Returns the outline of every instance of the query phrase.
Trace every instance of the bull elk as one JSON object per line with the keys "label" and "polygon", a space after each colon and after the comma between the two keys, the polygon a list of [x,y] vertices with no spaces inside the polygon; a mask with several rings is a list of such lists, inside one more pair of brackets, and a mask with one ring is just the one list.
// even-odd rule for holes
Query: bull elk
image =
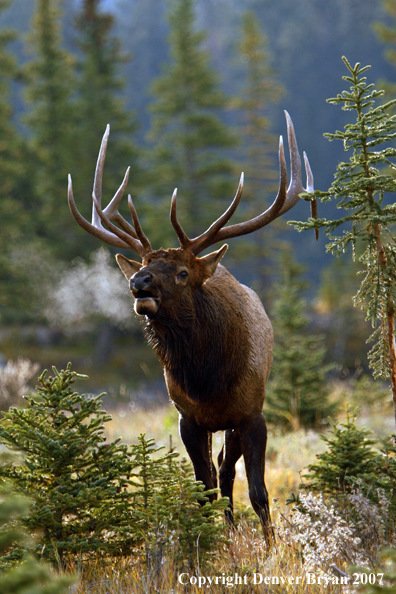
{"label": "bull elk", "polygon": [[243,454],[251,503],[262,524],[265,536],[269,541],[271,532],[268,496],[264,480],[265,455],[267,438],[266,423],[262,412],[266,385],[271,366],[273,350],[273,333],[270,321],[257,295],[249,288],[239,283],[220,263],[228,248],[227,244],[210,254],[198,257],[205,248],[231,238],[251,233],[263,227],[292,208],[298,202],[301,192],[313,192],[313,178],[307,157],[304,152],[307,190],[302,187],[300,160],[293,125],[286,111],[286,115],[292,179],[287,190],[287,174],[282,137],[279,144],[280,181],[278,193],[272,205],[262,214],[246,222],[225,226],[239,205],[243,187],[243,173],[236,195],[228,209],[200,236],[190,240],[176,216],[176,189],[172,196],[170,218],[180,243],[180,248],[153,250],[141,227],[132,199],[128,195],[128,203],[133,222],[133,227],[119,214],[118,206],[128,182],[129,168],[120,187],[104,211],[101,205],[102,177],[109,132],[109,125],[102,140],[94,179],[92,224],[77,211],[73,195],[71,179],[69,175],[68,200],[73,217],[82,228],[111,246],[131,250],[141,256],[142,264],[117,253],[116,260],[127,280],[135,300],[134,307],[136,314],[144,317],[146,336],[163,366],[167,390],[180,415],[180,434],[194,467],[196,479],[203,482],[206,489],[217,488],[217,474],[212,459],[212,432],[225,431],[224,445],[218,457],[221,495],[229,498],[230,506],[226,514],[228,522],[233,523],[232,495],[236,463]]}

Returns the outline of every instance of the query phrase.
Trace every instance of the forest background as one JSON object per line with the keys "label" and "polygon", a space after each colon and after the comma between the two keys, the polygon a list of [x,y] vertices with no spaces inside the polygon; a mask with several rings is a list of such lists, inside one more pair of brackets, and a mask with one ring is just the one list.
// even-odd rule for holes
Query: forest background
{"label": "forest background", "polygon": [[[75,368],[91,376],[90,390],[107,390],[111,399],[146,406],[167,399],[159,365],[144,342],[140,326],[134,316],[126,284],[113,263],[112,250],[101,247],[75,224],[67,208],[67,174],[72,173],[76,201],[82,213],[90,219],[92,180],[99,143],[107,122],[112,126],[105,172],[104,200],[108,201],[118,186],[128,165],[132,166],[128,190],[132,195],[145,231],[155,248],[177,245],[168,218],[171,193],[177,185],[182,222],[190,235],[211,223],[229,203],[235,191],[241,170],[245,171],[244,203],[238,216],[245,218],[259,214],[269,205],[276,190],[278,134],[285,136],[284,108],[292,115],[300,150],[307,151],[315,178],[315,187],[324,190],[330,186],[337,163],[344,158],[342,145],[324,139],[323,133],[342,129],[349,116],[325,101],[344,89],[342,54],[351,63],[371,64],[370,78],[389,90],[396,76],[392,55],[385,55],[384,30],[378,24],[394,25],[390,2],[371,0],[336,0],[324,4],[321,0],[196,0],[193,22],[179,17],[173,3],[160,0],[36,0],[0,1],[0,352],[3,362],[23,356],[46,367],[54,364],[62,368],[71,359]],[[273,287],[282,275],[285,259],[278,256],[290,248],[305,270],[305,310],[311,320],[306,332],[325,335],[326,357],[337,377],[353,376],[366,367],[365,340],[371,332],[361,312],[353,308],[352,299],[359,281],[349,257],[334,259],[325,252],[326,238],[321,234],[317,243],[313,232],[299,234],[284,221],[258,233],[250,240],[232,240],[225,264],[239,279],[257,290],[270,313],[274,306]],[[203,82],[199,91],[208,103],[197,117],[197,153],[202,157],[193,182],[179,160],[185,131],[176,106],[184,68]],[[307,220],[310,205],[303,201],[284,219]],[[177,46],[183,36],[190,41],[191,64],[182,60]],[[332,217],[334,205],[319,204],[319,217]],[[259,73],[262,85],[254,87],[254,73]]]}

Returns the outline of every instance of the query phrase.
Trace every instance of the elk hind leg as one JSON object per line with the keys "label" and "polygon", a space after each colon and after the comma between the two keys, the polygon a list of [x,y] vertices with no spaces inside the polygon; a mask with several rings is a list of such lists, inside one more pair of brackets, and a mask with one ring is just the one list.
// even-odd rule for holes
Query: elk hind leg
{"label": "elk hind leg", "polygon": [[[181,416],[179,426],[181,438],[185,446],[194,468],[195,476],[196,480],[204,482],[205,490],[217,489],[217,481],[216,470],[212,458],[212,434],[198,425],[193,419]],[[212,501],[216,499],[216,493],[208,497]]]}
{"label": "elk hind leg", "polygon": [[264,480],[265,462],[265,456],[267,437],[267,430],[264,416],[261,414],[246,422],[239,429],[240,438],[242,451],[244,458],[249,489],[249,495],[253,508],[259,517],[263,528],[264,536],[268,544],[271,544],[273,537],[269,507],[268,495]]}
{"label": "elk hind leg", "polygon": [[242,453],[239,435],[236,430],[227,430],[225,433],[225,443],[218,457],[219,469],[219,480],[222,497],[228,497],[230,502],[229,508],[225,512],[226,521],[232,526],[234,526],[233,507],[233,487],[235,476],[235,465]]}

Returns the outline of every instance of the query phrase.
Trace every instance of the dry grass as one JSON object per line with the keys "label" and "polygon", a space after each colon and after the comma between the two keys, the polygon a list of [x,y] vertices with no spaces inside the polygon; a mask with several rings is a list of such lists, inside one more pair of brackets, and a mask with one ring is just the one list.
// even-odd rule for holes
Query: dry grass
{"label": "dry grass", "polygon": [[[231,543],[227,551],[219,551],[214,554],[210,567],[192,571],[185,567],[181,572],[176,566],[172,558],[163,559],[160,576],[149,574],[143,562],[137,562],[133,559],[126,559],[121,563],[115,563],[106,567],[98,563],[84,566],[75,594],[169,594],[210,592],[224,594],[233,590],[241,594],[278,592],[282,594],[337,594],[351,591],[348,586],[326,581],[321,571],[311,571],[309,576],[297,549],[287,546],[278,539],[277,543],[270,553],[266,549],[264,542],[259,532],[246,522],[242,522],[236,531],[231,536]],[[320,578],[321,583],[312,583],[314,579],[318,582]]]}
{"label": "dry grass", "polygon": [[[296,491],[300,482],[300,474],[326,446],[316,432],[300,430],[283,436],[272,429],[269,433],[269,443],[267,453],[266,481],[271,500],[276,499],[277,503],[273,504],[272,515],[277,534],[276,543],[271,552],[267,550],[254,514],[250,511],[243,462],[238,461],[235,488],[235,499],[239,524],[237,530],[230,533],[230,545],[226,549],[214,552],[209,566],[192,571],[185,567],[181,572],[171,557],[162,559],[160,575],[148,572],[143,560],[137,557],[104,565],[99,560],[95,563],[83,564],[80,572],[81,578],[75,594],[166,594],[212,592],[221,594],[234,590],[241,594],[272,592],[292,594],[308,593],[327,594],[355,591],[353,586],[340,583],[342,572],[348,571],[348,559],[334,553],[333,564],[331,555],[318,555],[322,562],[310,569],[307,561],[303,562],[301,541],[284,537],[294,520],[283,504],[292,491]],[[152,411],[130,410],[123,408],[113,411],[113,420],[107,424],[107,435],[111,440],[121,436],[125,442],[134,442],[141,431],[154,440],[158,446],[169,447],[169,436],[172,436],[172,444],[182,456],[187,456],[178,434],[178,416],[174,408],[170,406]],[[329,530],[322,544],[323,551],[329,551],[329,543],[337,530]],[[214,453],[218,453],[222,444],[222,435],[217,433],[214,437]],[[370,422],[373,427],[381,423],[374,415],[370,415]],[[340,547],[332,539],[332,545],[337,551]],[[301,526],[301,534],[307,534],[306,527]],[[356,549],[355,544],[351,544],[349,552]],[[310,538],[320,538],[313,532]]]}

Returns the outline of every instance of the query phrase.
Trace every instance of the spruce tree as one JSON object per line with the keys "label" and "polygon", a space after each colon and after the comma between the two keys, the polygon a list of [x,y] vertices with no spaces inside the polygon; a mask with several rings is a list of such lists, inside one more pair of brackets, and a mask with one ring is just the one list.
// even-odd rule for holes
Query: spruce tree
{"label": "spruce tree", "polygon": [[329,390],[325,375],[328,367],[324,365],[325,351],[323,336],[310,335],[307,331],[309,320],[304,311],[306,304],[302,296],[304,285],[301,279],[302,268],[293,259],[291,249],[285,249],[280,258],[281,279],[276,285],[274,293],[274,309],[271,317],[274,327],[275,341],[273,363],[270,378],[267,384],[264,413],[267,420],[286,429],[296,429],[300,427],[318,427],[322,423],[327,421],[327,417],[335,412],[336,405],[329,402]]}
{"label": "spruce tree", "polygon": [[39,221],[38,234],[46,239],[55,255],[67,258],[70,254],[69,244],[73,236],[74,226],[69,213],[66,197],[67,175],[73,167],[74,139],[74,124],[71,100],[76,87],[73,72],[73,57],[62,48],[61,29],[61,13],[59,0],[37,0],[35,11],[32,22],[32,32],[30,36],[30,49],[34,56],[24,69],[26,84],[26,98],[29,110],[25,120],[31,133],[30,149],[35,160],[37,172],[35,183],[35,198],[39,203]]}
{"label": "spruce tree", "polygon": [[196,559],[202,564],[208,560],[215,549],[218,556],[220,548],[227,540],[225,536],[223,514],[228,505],[228,498],[221,498],[212,502],[207,499],[217,490],[205,492],[203,483],[195,481],[191,465],[184,460],[180,461],[176,452],[169,452],[162,456],[152,457],[161,449],[155,447],[153,440],[148,440],[141,434],[136,445],[132,445],[132,454],[139,469],[136,475],[137,488],[135,494],[133,510],[137,518],[137,529],[144,543],[145,560],[148,570],[158,574],[160,569],[163,557],[170,554],[179,567],[187,564],[192,570],[196,565]]}
{"label": "spruce tree", "polygon": [[[152,193],[156,200],[155,210],[151,204],[149,217],[155,215],[155,222],[161,217],[168,217],[171,196],[174,188],[178,187],[178,208],[181,220],[191,236],[200,233],[227,207],[235,192],[238,178],[229,179],[234,166],[224,151],[235,145],[235,138],[221,118],[227,103],[226,99],[219,87],[219,79],[210,65],[210,56],[202,46],[205,38],[205,32],[196,30],[193,0],[173,0],[168,15],[170,27],[170,62],[163,67],[163,72],[153,83],[154,100],[151,106],[152,122],[149,137],[152,147],[149,157],[151,168],[149,172]],[[160,228],[152,220],[150,236],[154,242],[175,241],[174,234]]]}
{"label": "spruce tree", "polygon": [[319,492],[335,497],[351,491],[359,478],[364,481],[366,476],[370,477],[369,483],[372,484],[372,474],[375,467],[374,463],[376,455],[372,448],[376,441],[369,437],[370,431],[366,429],[359,429],[356,425],[356,414],[347,410],[345,423],[333,424],[330,436],[322,435],[321,437],[327,445],[327,450],[322,454],[316,455],[317,463],[308,466],[309,473],[302,477],[307,480],[301,485],[305,490]]}
{"label": "spruce tree", "polygon": [[[130,191],[132,195],[139,194],[139,184],[137,162],[137,149],[133,141],[136,124],[131,114],[127,112],[121,96],[125,83],[119,72],[128,58],[122,53],[119,39],[112,34],[114,26],[114,20],[112,15],[101,10],[101,0],[84,0],[76,17],[75,22],[77,34],[76,40],[79,53],[77,63],[77,82],[78,98],[76,102],[76,135],[77,139],[76,152],[77,161],[73,172],[73,182],[75,195],[80,197],[81,202],[88,202],[92,192],[92,185],[99,147],[107,124],[110,124],[111,132],[103,182],[103,201],[105,206],[121,182],[128,166],[131,166],[130,179]],[[86,253],[96,245],[94,241],[78,235],[81,239],[78,243],[78,254]]]}
{"label": "spruce tree", "polygon": [[134,461],[128,456],[127,446],[115,441],[107,444],[104,435],[104,423],[112,418],[101,409],[101,395],[91,398],[73,391],[73,383],[81,376],[71,370],[69,365],[65,371],[57,372],[54,368],[54,376],[48,378],[45,371],[40,377],[36,396],[25,396],[27,405],[24,409],[10,408],[9,413],[4,413],[0,423],[0,443],[24,454],[23,464],[9,465],[0,470],[0,475],[12,482],[17,492],[31,498],[33,503],[25,525],[31,531],[40,531],[41,535],[35,551],[54,563],[58,559],[63,564],[67,555],[127,555],[136,539],[133,535],[133,519],[130,511],[132,495],[129,489],[133,480]]}
{"label": "spruce tree", "polygon": [[[353,68],[344,56],[344,62],[348,70],[348,75],[343,77],[350,85],[350,89],[327,101],[333,104],[341,105],[343,110],[356,112],[356,121],[345,126],[344,130],[324,135],[331,140],[342,140],[345,151],[351,151],[350,160],[338,164],[334,182],[327,192],[316,192],[315,196],[325,200],[335,199],[338,208],[344,209],[345,215],[337,219],[329,220],[323,219],[311,220],[307,223],[294,223],[299,230],[323,227],[330,240],[326,250],[334,254],[345,252],[348,246],[352,246],[352,257],[363,265],[363,279],[354,300],[366,313],[366,319],[370,321],[374,329],[370,339],[374,344],[369,353],[369,362],[375,378],[390,379],[391,383],[396,421],[396,355],[395,336],[396,292],[396,248],[393,233],[393,226],[396,221],[396,204],[388,204],[384,198],[386,193],[394,194],[396,189],[396,178],[389,172],[396,169],[396,149],[391,146],[396,136],[396,123],[389,110],[396,104],[396,99],[375,107],[376,101],[384,96],[384,91],[376,91],[373,84],[368,84],[364,74],[370,67],[361,67],[358,62]],[[332,236],[333,231],[344,225],[342,236]]]}
{"label": "spruce tree", "polygon": [[[22,289],[23,280],[16,270],[13,264],[13,251],[18,244],[26,244],[34,233],[34,207],[31,201],[32,193],[32,185],[30,179],[31,172],[26,164],[28,160],[27,150],[25,141],[19,134],[12,122],[13,111],[9,100],[10,85],[16,80],[18,69],[15,57],[8,49],[8,44],[16,38],[16,32],[4,28],[0,33],[0,181],[0,282],[2,289],[0,296],[0,321],[12,322],[24,316],[20,313],[26,311],[28,304]],[[0,0],[0,13],[10,5],[10,0]]]}
{"label": "spruce tree", "polygon": [[245,173],[246,187],[244,191],[244,203],[248,198],[254,209],[252,216],[263,211],[263,196],[277,191],[279,183],[279,173],[276,155],[278,142],[278,137],[271,132],[270,108],[278,102],[283,90],[272,69],[267,37],[260,29],[256,16],[251,12],[246,12],[242,21],[241,39],[238,45],[238,50],[243,67],[239,69],[244,80],[244,84],[239,97],[234,100],[235,107],[240,110],[241,122],[240,130],[243,144],[239,151],[243,153],[243,168]]}
{"label": "spruce tree", "polygon": [[[118,440],[106,443],[104,424],[112,418],[101,409],[101,396],[89,397],[73,390],[74,381],[84,377],[72,371],[70,366],[48,378],[45,371],[40,378],[36,395],[26,396],[27,408],[10,408],[0,421],[0,444],[23,454],[23,462],[0,467],[0,477],[8,480],[17,494],[29,497],[32,501],[29,513],[19,523],[32,532],[38,532],[37,542],[32,545],[32,551],[55,564],[65,565],[68,559],[101,557],[102,559],[134,555],[145,560],[148,570],[158,572],[164,555],[171,555],[177,564],[187,563],[192,568],[198,557],[202,563],[209,558],[214,550],[226,542],[224,528],[223,513],[228,504],[227,497],[209,503],[208,498],[214,491],[204,492],[204,485],[194,479],[190,466],[177,462],[177,453],[171,452],[161,456],[153,441],[139,435],[137,443],[129,447]],[[0,567],[23,558],[25,550],[17,543],[7,549],[0,561]]]}
{"label": "spruce tree", "polygon": [[[16,186],[21,175],[21,170],[22,166],[20,162],[21,154],[21,141],[11,121],[12,115],[12,110],[9,99],[10,84],[15,81],[17,73],[17,64],[14,55],[9,51],[7,45],[16,38],[16,33],[9,29],[4,29],[0,31],[0,67],[1,71],[0,88],[0,136],[1,140],[0,149],[0,175],[1,183],[0,192],[2,209],[6,212],[6,208],[4,204],[4,199],[11,196]],[[4,11],[10,4],[12,0],[0,0],[0,12]],[[7,226],[1,217],[1,224],[6,232]]]}
{"label": "spruce tree", "polygon": [[[64,575],[58,576],[54,575],[49,566],[43,562],[39,562],[28,552],[32,545],[32,536],[27,534],[21,527],[22,520],[28,516],[31,501],[24,496],[16,494],[9,483],[2,481],[0,485],[0,592],[10,594],[66,594],[69,590],[74,581],[73,577]],[[23,563],[13,563],[6,551],[11,547],[23,554]],[[7,463],[4,454],[0,457],[0,467]],[[6,557],[7,561],[3,562]]]}
{"label": "spruce tree", "polygon": [[[239,95],[233,99],[233,105],[237,110],[238,127],[242,145],[238,147],[238,153],[241,157],[241,166],[245,175],[245,184],[242,202],[236,215],[241,220],[246,220],[254,217],[265,210],[273,200],[279,186],[279,172],[277,155],[278,137],[271,132],[271,107],[278,102],[283,90],[271,66],[271,58],[266,35],[261,29],[256,15],[248,10],[243,16],[241,30],[241,38],[237,45],[240,63],[239,75],[243,82]],[[266,229],[265,235],[257,233],[242,240],[237,256],[239,260],[245,258],[248,252],[248,246],[251,247],[257,276],[262,276],[263,258],[268,258],[270,251],[277,249],[274,239],[275,229],[285,223],[278,219]]]}

